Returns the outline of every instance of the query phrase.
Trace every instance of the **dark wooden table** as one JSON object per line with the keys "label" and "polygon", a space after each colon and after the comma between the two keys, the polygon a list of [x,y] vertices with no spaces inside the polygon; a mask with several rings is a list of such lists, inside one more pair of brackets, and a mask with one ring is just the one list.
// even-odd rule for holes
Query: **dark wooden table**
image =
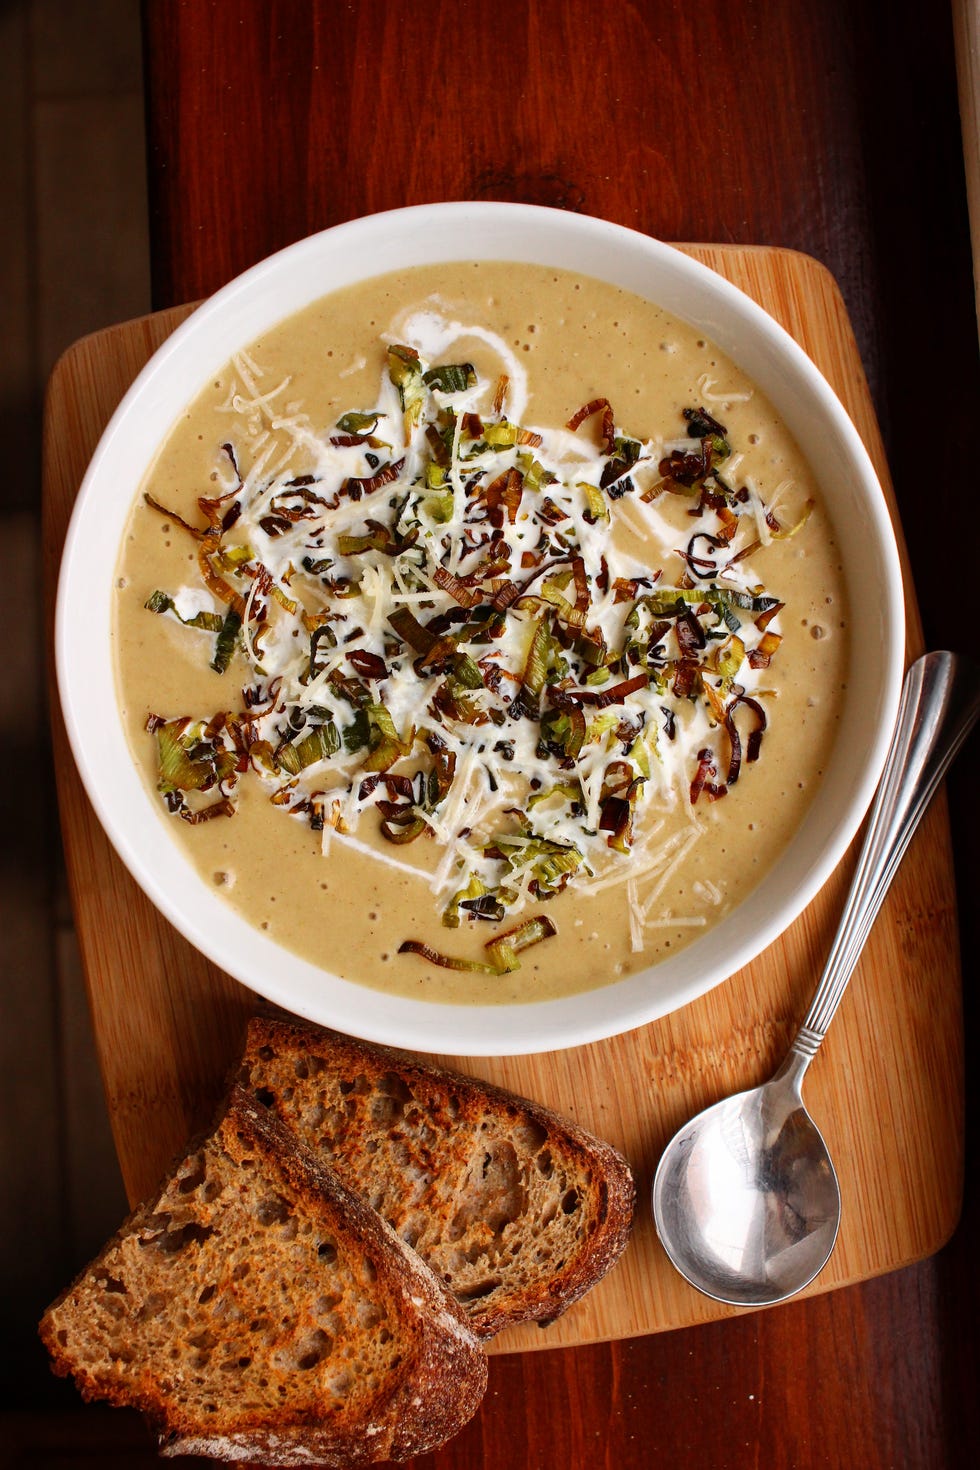
{"label": "dark wooden table", "polygon": [[[266,254],[310,232],[374,210],[443,199],[490,198],[541,203],[594,214],[667,239],[791,246],[814,255],[833,271],[845,295],[884,432],[929,646],[969,649],[975,592],[975,449],[980,383],[950,17],[943,0],[632,0],[426,0],[144,0],[154,302],[159,308],[205,295]],[[700,1328],[608,1345],[493,1359],[485,1406],[458,1440],[418,1466],[512,1470],[668,1464],[712,1467],[956,1467],[971,1464],[980,1429],[977,1388],[980,1275],[973,1259],[980,1207],[969,1165],[963,1222],[939,1256],[857,1288]],[[978,806],[974,747],[949,782],[960,899],[968,1042],[974,1033]],[[975,1159],[976,1086],[968,1086],[968,1161]]]}

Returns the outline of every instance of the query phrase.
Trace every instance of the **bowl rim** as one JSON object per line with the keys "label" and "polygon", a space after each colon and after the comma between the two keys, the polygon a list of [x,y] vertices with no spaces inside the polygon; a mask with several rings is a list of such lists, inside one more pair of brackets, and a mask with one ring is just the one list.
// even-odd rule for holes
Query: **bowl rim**
{"label": "bowl rim", "polygon": [[[233,279],[192,312],[153,354],[124,395],[99,440],[76,498],[63,549],[55,609],[55,656],[58,691],[70,746],[87,795],[119,858],[156,907],[207,958],[259,995],[307,1019],[336,1026],[370,1041],[457,1055],[517,1055],[569,1048],[632,1030],[695,1000],[751,962],[799,917],[844,855],[870,805],[886,756],[898,705],[904,661],[904,599],[901,567],[891,514],[868,452],[840,400],[801,346],[753,298],[697,260],[650,236],[595,217],[532,205],[461,201],[391,210],[335,225],[283,248]],[[820,416],[833,426],[839,451],[850,465],[883,573],[881,671],[871,735],[840,818],[811,862],[803,864],[792,897],[784,899],[777,918],[762,923],[751,902],[766,879],[721,923],[674,957],[603,987],[555,1000],[496,1006],[455,1005],[396,996],[334,976],[269,941],[207,887],[172,838],[150,865],[138,839],[144,831],[158,834],[164,825],[135,766],[107,781],[102,737],[118,742],[121,718],[96,731],[111,651],[85,649],[85,620],[75,615],[81,597],[103,596],[102,617],[111,602],[111,584],[93,590],[91,565],[99,515],[137,420],[159,418],[174,395],[173,381],[192,364],[197,378],[166,422],[124,496],[119,525],[124,526],[138,484],[170,427],[212,372],[269,326],[340,286],[398,269],[402,241],[466,239],[471,232],[493,242],[478,258],[526,260],[529,235],[536,251],[556,256],[564,249],[626,259],[630,272],[652,271],[714,304],[721,320],[731,317],[773,362],[787,366]],[[389,241],[393,263],[332,280],[297,305],[274,311],[282,280],[297,280],[329,254],[361,260],[360,246]],[[191,907],[174,893],[190,874],[200,891]],[[699,312],[696,322],[739,363],[746,357],[733,351]],[[711,938],[723,929],[729,938],[723,963]],[[436,260],[475,258],[457,244]],[[258,329],[240,327],[239,317],[254,323],[260,308],[268,317]],[[119,539],[101,556],[115,567]],[[701,972],[692,961],[699,954],[713,957]],[[669,983],[667,1001],[652,978]]]}

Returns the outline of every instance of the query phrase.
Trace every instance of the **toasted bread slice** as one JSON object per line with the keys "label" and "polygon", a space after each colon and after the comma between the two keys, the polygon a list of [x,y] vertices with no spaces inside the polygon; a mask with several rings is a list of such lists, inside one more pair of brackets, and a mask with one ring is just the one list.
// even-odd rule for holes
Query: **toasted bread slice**
{"label": "toasted bread slice", "polygon": [[486,1357],[450,1296],[379,1218],[306,1153],[257,1100],[236,1088],[218,1128],[179,1164],[154,1200],[140,1207],[82,1275],[47,1311],[39,1329],[57,1372],[74,1376],[83,1395],[143,1410],[159,1431],[163,1455],[195,1454],[273,1465],[357,1466],[420,1454],[439,1445],[459,1430],[477,1408],[486,1386]]}
{"label": "toasted bread slice", "polygon": [[465,1308],[473,1330],[486,1339],[516,1321],[552,1321],[605,1274],[620,1256],[629,1235],[635,1192],[629,1165],[612,1147],[544,1108],[479,1081],[308,1025],[260,1016],[250,1021],[240,1079],[416,1250]]}

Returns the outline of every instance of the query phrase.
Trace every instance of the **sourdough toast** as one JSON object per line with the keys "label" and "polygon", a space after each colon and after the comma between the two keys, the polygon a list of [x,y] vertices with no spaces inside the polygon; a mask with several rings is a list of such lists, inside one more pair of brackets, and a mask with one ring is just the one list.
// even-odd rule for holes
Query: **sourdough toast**
{"label": "sourdough toast", "polygon": [[135,1407],[150,1417],[165,1455],[196,1454],[269,1465],[357,1466],[421,1454],[453,1436],[476,1410],[486,1386],[486,1358],[456,1304],[411,1251],[252,1097],[235,1087],[217,1128],[178,1164],[155,1199],[138,1208],[97,1258],[46,1312],[39,1329],[57,1373],[73,1375],[84,1397]]}
{"label": "sourdough toast", "polygon": [[474,1079],[300,1022],[259,1016],[251,1020],[239,1078],[419,1254],[464,1307],[473,1330],[486,1340],[514,1322],[553,1320],[601,1278],[619,1258],[630,1232],[635,1190],[628,1164],[612,1147],[545,1108]]}

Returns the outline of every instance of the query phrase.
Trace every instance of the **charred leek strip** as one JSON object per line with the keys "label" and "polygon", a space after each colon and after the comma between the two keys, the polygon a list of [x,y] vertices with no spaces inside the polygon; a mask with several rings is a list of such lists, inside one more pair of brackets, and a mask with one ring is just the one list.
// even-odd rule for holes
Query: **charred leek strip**
{"label": "charred leek strip", "polygon": [[519,954],[524,950],[556,934],[557,930],[552,920],[544,915],[529,919],[484,945],[490,962],[484,962],[446,955],[419,941],[405,939],[399,947],[399,954],[413,953],[434,965],[457,971],[485,973],[498,976],[520,969]]}

